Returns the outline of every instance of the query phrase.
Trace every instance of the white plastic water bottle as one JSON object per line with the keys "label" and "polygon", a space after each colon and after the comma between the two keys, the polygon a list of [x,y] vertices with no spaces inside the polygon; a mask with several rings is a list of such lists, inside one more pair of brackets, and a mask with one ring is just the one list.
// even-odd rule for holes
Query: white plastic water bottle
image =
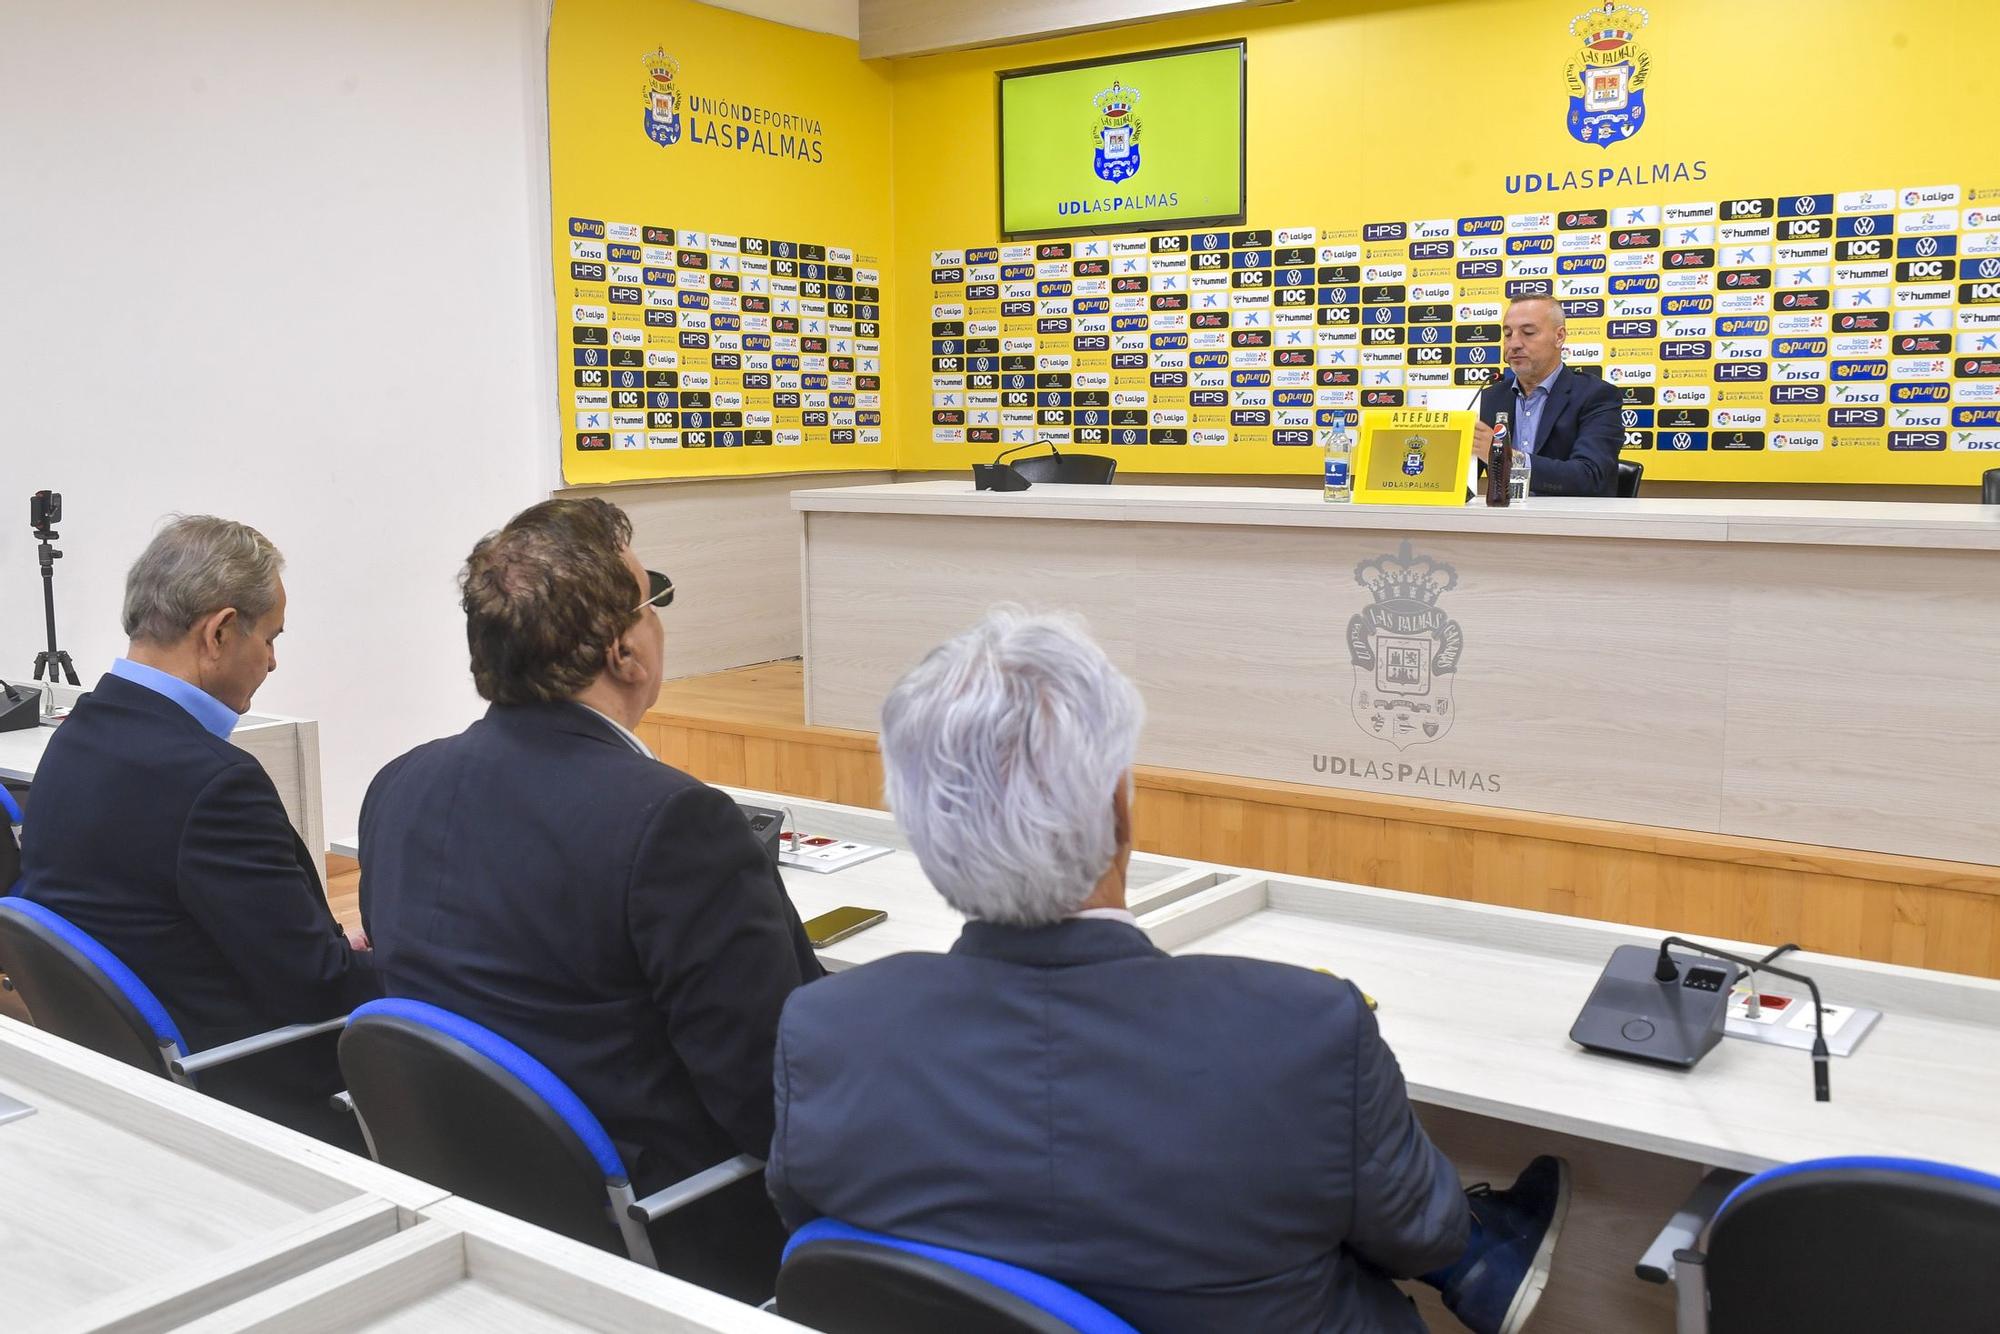
{"label": "white plastic water bottle", "polygon": [[1324,462],[1324,500],[1330,503],[1347,503],[1352,501],[1353,491],[1351,470],[1352,456],[1352,437],[1342,412],[1337,425],[1320,431]]}

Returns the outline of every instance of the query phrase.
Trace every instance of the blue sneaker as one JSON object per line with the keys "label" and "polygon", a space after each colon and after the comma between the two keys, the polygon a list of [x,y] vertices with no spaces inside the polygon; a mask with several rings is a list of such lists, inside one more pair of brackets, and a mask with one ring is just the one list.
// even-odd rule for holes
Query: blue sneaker
{"label": "blue sneaker", "polygon": [[1535,1158],[1508,1189],[1496,1192],[1483,1182],[1466,1191],[1473,1218],[1472,1235],[1465,1254],[1452,1268],[1434,1277],[1447,1308],[1475,1334],[1521,1334],[1547,1283],[1553,1251],[1566,1215],[1569,1198],[1569,1170],[1565,1160],[1546,1155]]}

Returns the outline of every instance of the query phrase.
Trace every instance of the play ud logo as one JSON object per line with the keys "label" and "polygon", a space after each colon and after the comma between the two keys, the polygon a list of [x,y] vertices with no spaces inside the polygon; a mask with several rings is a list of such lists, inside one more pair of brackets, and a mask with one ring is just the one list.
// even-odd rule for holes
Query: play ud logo
{"label": "play ud logo", "polygon": [[1570,94],[1566,128],[1577,141],[1605,148],[1635,136],[1644,125],[1644,89],[1650,67],[1650,55],[1633,39],[1650,17],[1644,9],[1607,0],[1602,7],[1576,17],[1569,28],[1585,45],[1570,59],[1565,72]]}
{"label": "play ud logo", "polygon": [[681,138],[680,94],[676,84],[680,63],[661,48],[643,57],[648,74],[643,94],[645,105],[644,121],[646,136],[662,147],[676,143]]}
{"label": "play ud logo", "polygon": [[1096,95],[1094,102],[1097,118],[1093,133],[1095,174],[1107,182],[1120,182],[1135,176],[1141,165],[1139,142],[1141,122],[1132,112],[1141,95],[1137,89],[1128,88],[1115,80],[1112,86]]}
{"label": "play ud logo", "polygon": [[1406,540],[1395,555],[1383,555],[1360,562],[1355,568],[1355,581],[1372,595],[1373,603],[1349,620],[1347,640],[1354,671],[1352,713],[1366,735],[1390,742],[1400,750],[1437,739],[1450,730],[1455,711],[1451,695],[1463,642],[1460,627],[1437,606],[1440,595],[1456,586],[1458,579],[1454,568],[1426,556],[1416,556]]}

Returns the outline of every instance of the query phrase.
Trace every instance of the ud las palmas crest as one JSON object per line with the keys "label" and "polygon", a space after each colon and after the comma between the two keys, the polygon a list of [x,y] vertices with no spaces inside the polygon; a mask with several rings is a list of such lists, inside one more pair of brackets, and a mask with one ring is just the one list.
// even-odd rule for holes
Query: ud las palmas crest
{"label": "ud las palmas crest", "polygon": [[1095,174],[1104,180],[1115,183],[1129,179],[1137,173],[1141,165],[1139,141],[1141,122],[1132,110],[1142,94],[1136,89],[1128,88],[1116,79],[1111,87],[1102,91],[1093,99],[1098,116],[1093,133]]}
{"label": "ud las palmas crest", "polygon": [[676,83],[680,63],[661,48],[657,48],[643,59],[648,75],[644,91],[645,109],[645,131],[648,138],[663,147],[676,143],[681,138],[680,95]]}
{"label": "ud las palmas crest", "polygon": [[1650,66],[1650,55],[1634,41],[1637,31],[1648,22],[1647,10],[1607,0],[1602,7],[1577,16],[1569,27],[1584,45],[1566,66],[1566,81],[1570,92],[1567,127],[1572,137],[1585,144],[1606,148],[1634,137],[1643,127],[1645,115],[1644,90]]}
{"label": "ud las palmas crest", "polygon": [[1396,552],[1364,560],[1355,567],[1355,582],[1371,593],[1374,602],[1349,621],[1347,639],[1354,670],[1352,712],[1362,731],[1402,749],[1438,739],[1450,730],[1455,714],[1452,695],[1462,644],[1461,628],[1437,606],[1440,595],[1455,587],[1459,579],[1453,567],[1427,556],[1415,555],[1408,540]]}

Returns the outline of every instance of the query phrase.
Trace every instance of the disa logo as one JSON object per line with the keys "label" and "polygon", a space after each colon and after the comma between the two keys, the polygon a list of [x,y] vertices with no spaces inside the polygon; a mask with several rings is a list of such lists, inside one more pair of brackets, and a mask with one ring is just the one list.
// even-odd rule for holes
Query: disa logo
{"label": "disa logo", "polygon": [[1104,181],[1117,183],[1134,177],[1141,167],[1139,143],[1141,120],[1131,113],[1141,93],[1116,81],[1093,98],[1097,116],[1093,133],[1095,174]]}
{"label": "disa logo", "polygon": [[657,49],[643,58],[648,74],[643,93],[645,107],[644,122],[647,137],[663,148],[678,142],[681,136],[680,97],[676,84],[680,63],[661,48]]}
{"label": "disa logo", "polygon": [[1575,17],[1569,31],[1585,44],[1569,61],[1565,73],[1570,92],[1567,131],[1580,142],[1605,148],[1636,136],[1645,121],[1644,88],[1650,68],[1650,55],[1634,41],[1635,33],[1649,21],[1645,9],[1606,0],[1601,8]]}

